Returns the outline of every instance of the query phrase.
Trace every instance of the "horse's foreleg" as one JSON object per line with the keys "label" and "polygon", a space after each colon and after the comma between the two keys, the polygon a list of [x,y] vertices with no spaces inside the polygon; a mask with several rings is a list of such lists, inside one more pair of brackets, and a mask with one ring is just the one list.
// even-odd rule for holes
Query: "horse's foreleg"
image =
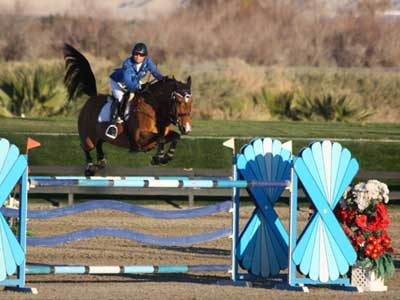
{"label": "horse's foreleg", "polygon": [[164,153],[164,148],[165,142],[163,139],[159,138],[157,140],[157,149],[156,154],[152,157],[151,164],[153,165],[157,165],[161,163],[163,163]]}
{"label": "horse's foreleg", "polygon": [[165,136],[167,144],[169,141],[170,145],[167,152],[162,159],[161,163],[165,164],[172,160],[174,155],[177,144],[180,138],[180,136],[177,132],[173,131],[170,131],[166,137]]}

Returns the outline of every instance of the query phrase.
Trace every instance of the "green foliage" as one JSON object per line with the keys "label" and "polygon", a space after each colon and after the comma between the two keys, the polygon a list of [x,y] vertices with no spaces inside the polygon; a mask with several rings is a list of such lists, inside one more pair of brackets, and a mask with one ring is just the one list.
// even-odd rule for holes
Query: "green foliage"
{"label": "green foliage", "polygon": [[330,94],[322,96],[314,96],[302,95],[298,92],[288,91],[275,95],[264,87],[261,90],[260,97],[267,106],[272,115],[277,117],[280,119],[286,119],[296,121],[363,121],[373,114],[363,109],[352,101],[345,95],[340,95],[336,97]]}
{"label": "green foliage", "polygon": [[309,120],[318,121],[322,120],[327,121],[362,121],[369,117],[371,114],[355,104],[345,95],[334,96],[329,94],[321,97],[305,97],[298,100],[296,104],[296,112],[295,114],[299,120]]}
{"label": "green foliage", "polygon": [[9,71],[2,75],[0,79],[0,100],[10,114],[18,116],[50,116],[60,114],[67,106],[65,100],[65,91],[62,85],[62,68],[58,65],[47,67],[39,65],[35,67],[22,66]]}
{"label": "green foliage", "polygon": [[253,97],[255,104],[261,103],[268,108],[271,114],[280,118],[285,119],[294,119],[293,112],[291,108],[293,106],[295,99],[295,93],[291,92],[286,92],[280,93],[276,95],[270,90],[265,87],[262,87],[259,97],[255,96]]}
{"label": "green foliage", "polygon": [[378,259],[373,259],[369,257],[365,258],[362,262],[361,265],[363,269],[368,270],[373,270],[376,272],[376,276],[380,278],[389,278],[393,277],[395,270],[394,260],[393,255],[392,253],[385,252],[385,253],[381,255]]}

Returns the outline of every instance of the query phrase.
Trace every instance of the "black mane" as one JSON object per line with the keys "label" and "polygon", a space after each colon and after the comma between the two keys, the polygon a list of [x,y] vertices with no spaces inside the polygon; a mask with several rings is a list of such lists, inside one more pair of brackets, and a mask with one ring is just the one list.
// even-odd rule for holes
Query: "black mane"
{"label": "black mane", "polygon": [[179,91],[187,89],[186,84],[179,81],[174,78],[168,78],[163,81],[158,81],[154,83],[148,85],[144,87],[144,89],[140,92],[146,100],[152,100],[156,101],[161,104],[162,103],[170,105],[171,103],[171,98],[173,91]]}

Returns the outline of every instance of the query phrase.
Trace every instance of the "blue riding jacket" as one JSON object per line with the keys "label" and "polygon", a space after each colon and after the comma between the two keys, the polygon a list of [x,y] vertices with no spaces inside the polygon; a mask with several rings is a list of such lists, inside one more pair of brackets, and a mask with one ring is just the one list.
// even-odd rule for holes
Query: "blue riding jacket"
{"label": "blue riding jacket", "polygon": [[135,91],[140,89],[141,85],[140,81],[145,75],[149,70],[153,76],[158,80],[162,80],[164,77],[158,70],[154,63],[146,56],[139,70],[136,70],[136,63],[129,56],[123,63],[121,68],[117,68],[110,76],[111,79],[117,82],[123,83],[130,91]]}

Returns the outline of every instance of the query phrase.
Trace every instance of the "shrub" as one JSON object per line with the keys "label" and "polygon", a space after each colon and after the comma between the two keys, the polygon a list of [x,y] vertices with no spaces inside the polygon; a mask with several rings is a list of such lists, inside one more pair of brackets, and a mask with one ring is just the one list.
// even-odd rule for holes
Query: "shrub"
{"label": "shrub", "polygon": [[261,90],[259,97],[255,96],[254,98],[257,103],[264,103],[268,108],[272,115],[282,119],[287,119],[297,121],[362,121],[368,118],[372,113],[365,110],[355,104],[345,95],[340,96],[326,95],[321,97],[304,95],[298,92],[288,91],[274,94],[264,87]]}
{"label": "shrub", "polygon": [[318,121],[322,120],[327,121],[362,121],[368,118],[372,114],[356,105],[345,95],[334,96],[332,95],[326,95],[321,97],[306,97],[298,99],[295,108],[296,112],[295,114],[299,120],[309,120]]}
{"label": "shrub", "polygon": [[62,74],[62,70],[59,66],[47,67],[42,66],[32,67],[23,66],[10,71],[3,75],[0,81],[0,99],[10,113],[17,116],[50,116],[59,114],[65,109],[67,104],[64,99],[66,99],[64,89],[61,82]]}

